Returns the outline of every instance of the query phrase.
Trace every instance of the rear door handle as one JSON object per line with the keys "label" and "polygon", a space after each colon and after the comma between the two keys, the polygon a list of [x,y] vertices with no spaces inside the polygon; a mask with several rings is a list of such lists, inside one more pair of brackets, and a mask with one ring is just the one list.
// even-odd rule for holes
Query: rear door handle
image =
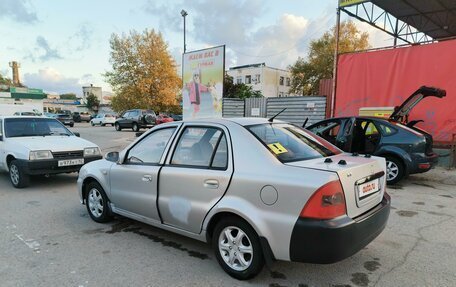
{"label": "rear door handle", "polygon": [[151,182],[152,180],[152,175],[143,175],[142,180],[142,181],[147,182]]}
{"label": "rear door handle", "polygon": [[217,189],[219,187],[219,183],[218,180],[213,179],[209,179],[204,181],[204,187],[212,189]]}

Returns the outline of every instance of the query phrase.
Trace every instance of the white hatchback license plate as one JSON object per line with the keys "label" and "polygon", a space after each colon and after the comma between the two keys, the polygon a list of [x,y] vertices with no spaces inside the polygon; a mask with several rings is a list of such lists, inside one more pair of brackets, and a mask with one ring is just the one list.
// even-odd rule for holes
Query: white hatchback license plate
{"label": "white hatchback license plate", "polygon": [[68,166],[77,165],[83,165],[84,163],[84,159],[72,159],[70,160],[59,160],[58,163],[58,167]]}
{"label": "white hatchback license plate", "polygon": [[374,193],[379,191],[380,187],[379,183],[379,179],[376,179],[365,183],[358,186],[359,198],[362,199],[367,196]]}

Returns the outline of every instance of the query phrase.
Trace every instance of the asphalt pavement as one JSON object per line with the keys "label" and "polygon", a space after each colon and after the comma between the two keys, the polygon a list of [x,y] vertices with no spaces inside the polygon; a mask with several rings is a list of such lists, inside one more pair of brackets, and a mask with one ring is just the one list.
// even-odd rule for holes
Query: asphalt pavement
{"label": "asphalt pavement", "polygon": [[[84,206],[79,203],[76,187],[77,173],[33,178],[30,187],[21,190],[12,188],[6,173],[0,175],[0,286],[181,286],[339,286],[456,286],[456,170],[435,169],[423,175],[413,176],[388,190],[392,198],[392,208],[388,224],[383,233],[359,253],[339,263],[328,265],[319,265],[285,262],[275,262],[271,268],[266,267],[258,277],[245,282],[232,279],[220,268],[210,247],[204,243],[120,217],[107,224],[96,223],[90,219]],[[136,139],[135,133],[128,130],[117,132],[111,127],[91,127],[87,124],[77,124],[72,130],[80,132],[81,136],[100,145],[104,153],[121,149]]]}

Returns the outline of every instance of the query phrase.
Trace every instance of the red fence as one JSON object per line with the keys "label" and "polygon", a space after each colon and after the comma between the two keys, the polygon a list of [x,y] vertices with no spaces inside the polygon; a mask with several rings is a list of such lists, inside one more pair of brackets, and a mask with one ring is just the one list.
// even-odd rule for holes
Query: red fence
{"label": "red fence", "polygon": [[451,141],[452,135],[456,133],[456,39],[439,43],[377,51],[341,55],[338,64],[337,88],[336,97],[335,116],[341,116],[358,115],[360,107],[374,107],[397,106],[422,85],[438,87],[447,90],[447,96],[441,99],[430,97],[423,100],[414,108],[410,115],[409,120],[421,119],[425,121],[416,125],[431,133],[436,141]]}

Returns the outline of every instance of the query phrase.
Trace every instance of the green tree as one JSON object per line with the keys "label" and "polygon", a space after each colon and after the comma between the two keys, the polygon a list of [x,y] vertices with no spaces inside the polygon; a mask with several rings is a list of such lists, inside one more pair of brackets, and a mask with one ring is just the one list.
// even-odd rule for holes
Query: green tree
{"label": "green tree", "polygon": [[76,100],[77,98],[76,94],[72,93],[64,93],[66,94],[61,94],[59,95],[60,99],[65,100]]}
{"label": "green tree", "polygon": [[236,98],[243,99],[257,97],[263,97],[263,96],[260,91],[255,91],[251,86],[241,83],[243,84],[234,84],[233,81],[233,77],[229,76],[230,75],[225,74],[224,83],[224,97],[227,98]]}
{"label": "green tree", "polygon": [[112,100],[112,108],[117,112],[133,108],[153,109],[156,111],[165,111],[170,106],[174,106],[178,104],[176,98],[180,91],[182,84],[182,79],[178,76],[175,63],[168,51],[168,46],[162,37],[161,33],[146,29],[142,34],[132,30],[128,35],[124,34],[120,35],[113,34],[110,40],[111,52],[110,61],[112,65],[112,70],[104,74],[106,80],[112,87],[116,95]]}
{"label": "green tree", "polygon": [[87,96],[86,101],[86,107],[91,110],[98,110],[100,103],[99,99],[92,93],[91,93]]}
{"label": "green tree", "polygon": [[13,85],[12,80],[6,77],[3,77],[0,73],[0,85],[14,86]]}
{"label": "green tree", "polygon": [[[307,95],[314,95],[319,93],[319,83],[321,79],[333,78],[333,69],[335,45],[335,38],[336,26],[329,30],[320,38],[310,42],[309,52],[306,60],[300,57],[294,64],[288,67],[291,73],[292,81],[290,89],[291,93]],[[353,21],[343,21],[340,26],[339,47],[339,53],[345,53],[365,50],[370,48],[369,41],[369,37],[368,33],[359,31]]]}

